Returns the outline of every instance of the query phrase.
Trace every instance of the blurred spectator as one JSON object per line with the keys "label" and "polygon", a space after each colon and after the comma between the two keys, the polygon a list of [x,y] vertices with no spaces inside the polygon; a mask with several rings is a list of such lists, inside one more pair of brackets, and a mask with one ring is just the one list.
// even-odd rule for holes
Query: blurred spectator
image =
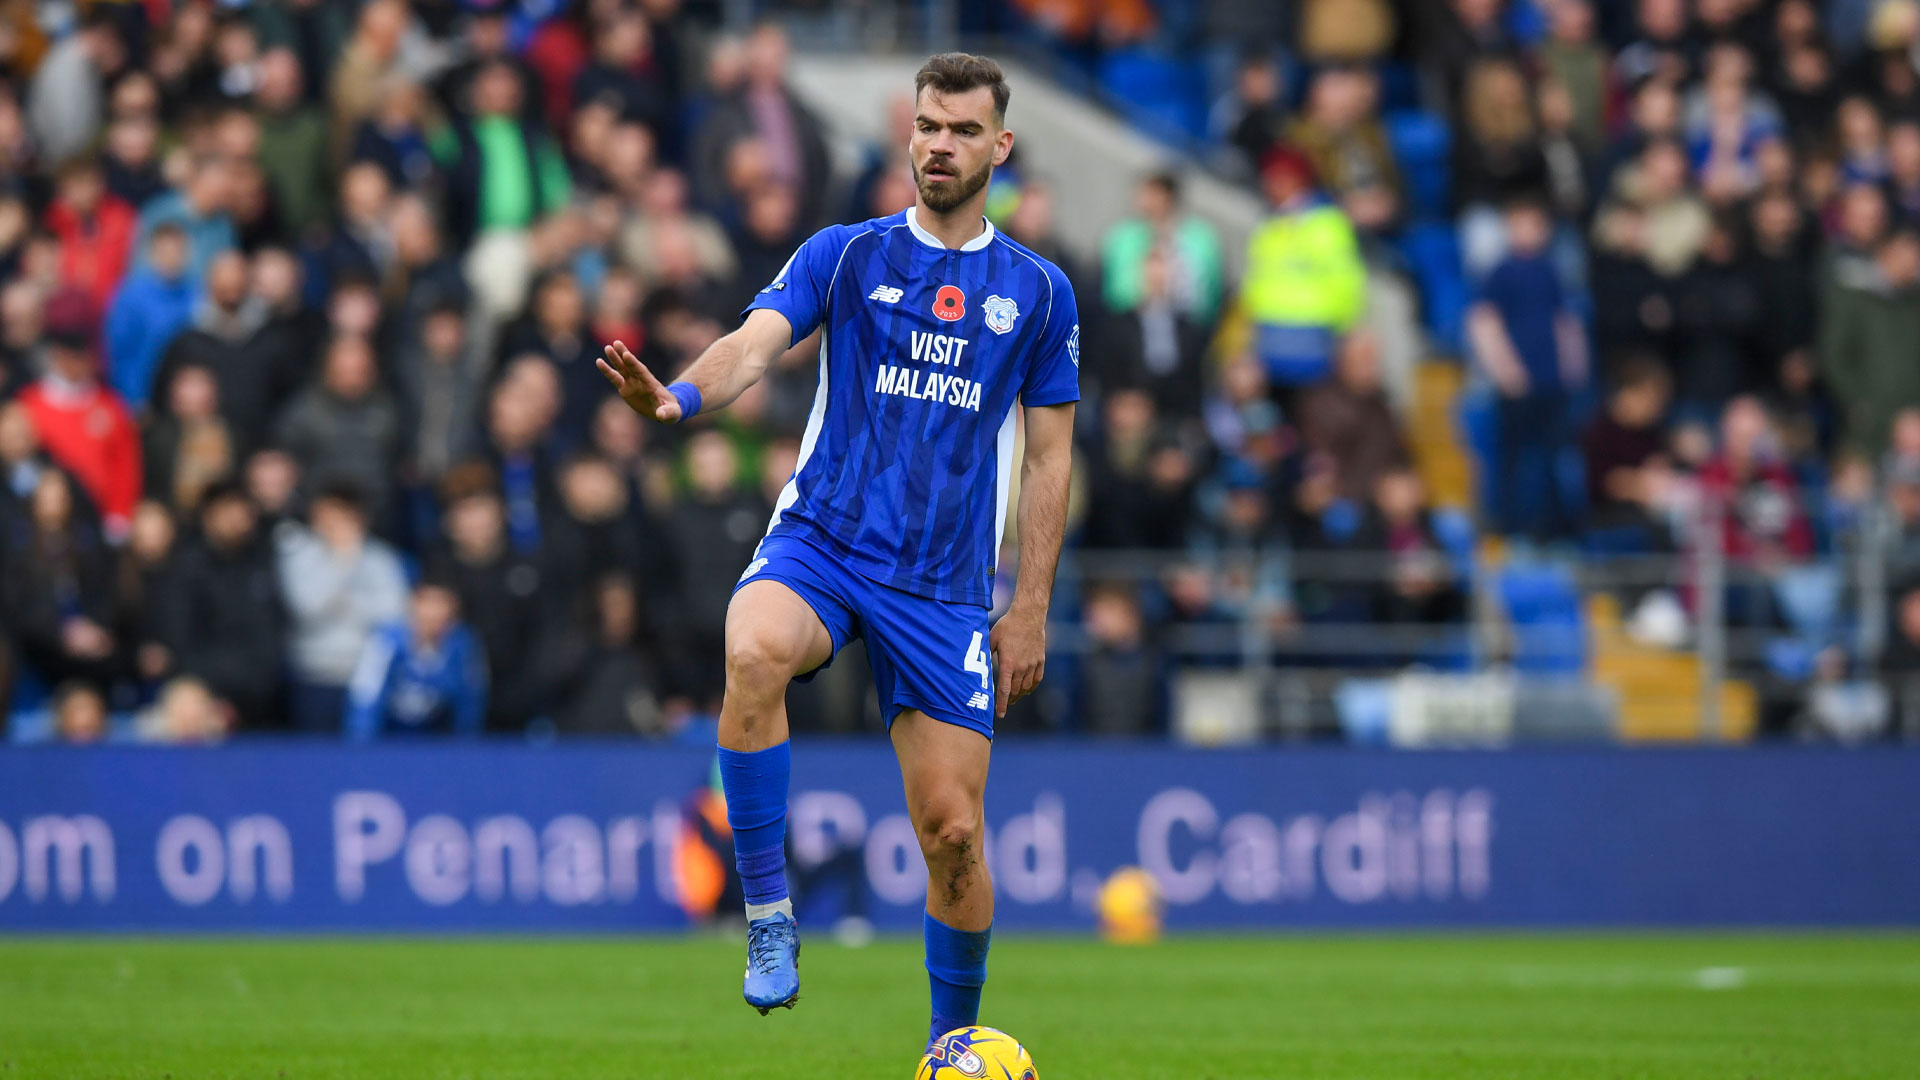
{"label": "blurred spectator", "polygon": [[334,484],[316,491],[309,510],[309,525],[282,523],[276,536],[279,585],[289,613],[289,718],[296,731],[327,732],[340,730],[350,677],[375,630],[405,615],[407,590],[402,567],[393,550],[369,535],[364,498],[348,484]]}
{"label": "blurred spectator", "polygon": [[53,695],[51,710],[54,735],[60,742],[76,745],[98,743],[108,739],[110,716],[105,698],[95,686],[83,681],[71,681],[58,686]]}
{"label": "blurred spectator", "polygon": [[776,279],[804,237],[798,230],[797,211],[793,191],[776,184],[768,184],[751,193],[745,201],[742,225],[735,246],[740,264],[737,292],[740,306],[750,302],[751,294]]}
{"label": "blurred spectator", "polygon": [[1679,397],[1684,404],[1709,415],[1717,412],[1735,393],[1770,391],[1777,378],[1777,369],[1768,362],[1768,350],[1759,337],[1764,325],[1758,274],[1742,251],[1741,226],[1725,217],[1714,220],[1705,236],[1698,259],[1680,280],[1676,291]]}
{"label": "blurred spectator", "polygon": [[309,293],[317,294],[330,291],[336,282],[361,279],[378,281],[387,273],[393,258],[393,242],[387,228],[391,191],[386,174],[379,165],[370,161],[358,161],[346,168],[339,181],[339,204],[332,228],[326,232],[324,241],[314,246],[307,255],[310,272]]}
{"label": "blurred spectator", "polygon": [[1400,216],[1403,202],[1402,183],[1392,149],[1377,115],[1379,90],[1377,77],[1362,68],[1330,67],[1313,77],[1304,113],[1289,126],[1285,138],[1307,156],[1323,189],[1344,210],[1357,229],[1371,233],[1389,232]]}
{"label": "blurred spectator", "polygon": [[765,145],[768,178],[795,191],[802,230],[813,230],[823,221],[831,166],[821,123],[786,85],[789,44],[784,30],[768,21],[757,26],[747,42],[743,85],[722,99],[704,122],[693,147],[694,180],[702,193],[726,190],[727,159],[737,144],[751,136]]}
{"label": "blurred spectator", "polygon": [[103,81],[117,72],[125,61],[126,52],[109,9],[86,9],[75,31],[53,45],[34,69],[29,91],[28,123],[45,161],[61,163],[93,142],[103,114]]}
{"label": "blurred spectator", "polygon": [[170,386],[167,408],[148,420],[144,438],[145,489],[149,497],[163,502],[179,513],[190,513],[210,486],[237,473],[240,451],[226,422],[220,417],[218,384],[206,368],[187,364],[176,371]]}
{"label": "blurred spectator", "polygon": [[1886,445],[1895,414],[1920,402],[1920,311],[1920,237],[1903,229],[1880,242],[1872,262],[1837,266],[1822,303],[1822,325],[1819,349],[1824,376],[1844,410],[1844,431],[1847,442],[1858,453],[1871,456]]}
{"label": "blurred spectator", "polygon": [[[147,206],[168,190],[158,159],[160,131],[155,120],[147,115],[115,120],[109,127],[102,151],[102,161],[106,184],[110,192],[138,211],[144,212]],[[136,260],[140,244],[136,238]]]}
{"label": "blurred spectator", "polygon": [[1408,6],[1416,20],[1412,38],[1423,60],[1438,75],[1450,114],[1471,116],[1476,106],[1470,103],[1476,92],[1468,86],[1474,66],[1490,57],[1512,56],[1514,46],[1503,20],[1503,0],[1432,0]]}
{"label": "blurred spectator", "polygon": [[1142,298],[1134,310],[1114,316],[1105,332],[1108,354],[1100,360],[1105,384],[1145,389],[1171,422],[1189,422],[1199,419],[1206,379],[1203,367],[1208,336],[1206,327],[1181,311],[1174,299],[1171,267],[1162,250],[1149,252],[1144,266]]}
{"label": "blurred spectator", "polygon": [[300,236],[326,221],[330,201],[328,132],[326,117],[308,102],[300,61],[292,49],[280,48],[269,50],[259,61],[259,85],[254,97],[261,131],[259,162],[269,178],[279,210],[289,228]]}
{"label": "blurred spectator", "polygon": [[664,283],[667,274],[660,264],[659,234],[672,230],[683,236],[701,275],[713,281],[731,281],[737,270],[731,245],[723,229],[710,216],[689,210],[686,177],[675,169],[656,170],[647,180],[639,212],[631,216],[621,233],[620,248],[622,259],[639,275],[643,284],[650,290]]}
{"label": "blurred spectator", "polygon": [[622,120],[642,122],[657,133],[672,125],[672,85],[665,82],[664,72],[650,62],[653,45],[652,29],[645,15],[632,7],[617,7],[605,15],[594,29],[592,60],[578,75],[572,84],[572,97],[575,110],[590,104],[608,104]]}
{"label": "blurred spectator", "polygon": [[1607,534],[1608,550],[1650,551],[1660,549],[1664,532],[1657,518],[1671,477],[1666,460],[1666,436],[1663,424],[1670,398],[1671,378],[1657,359],[1641,354],[1620,365],[1603,410],[1589,425],[1581,440],[1587,480],[1587,525],[1590,532]]}
{"label": "blurred spectator", "polygon": [[1215,106],[1209,127],[1243,156],[1247,173],[1253,174],[1267,154],[1279,141],[1287,119],[1281,95],[1281,74],[1273,59],[1263,52],[1252,52],[1242,58],[1236,69],[1234,85],[1230,94]]}
{"label": "blurred spectator", "polygon": [[489,404],[487,422],[488,451],[499,476],[500,490],[506,504],[508,539],[515,550],[532,555],[541,549],[544,520],[558,500],[552,476],[552,461],[543,441],[559,406],[559,383],[551,364],[539,356],[516,358],[493,389]]}
{"label": "blurred spectator", "polygon": [[1212,226],[1197,216],[1184,214],[1180,199],[1180,181],[1175,173],[1166,170],[1144,178],[1136,190],[1135,215],[1109,229],[1101,245],[1105,306],[1114,313],[1132,312],[1144,299],[1147,255],[1157,250],[1168,260],[1175,307],[1201,325],[1210,325],[1219,310],[1224,287],[1223,256],[1219,236]]}
{"label": "blurred spectator", "polygon": [[277,724],[282,718],[280,695],[286,644],[286,622],[271,548],[264,540],[255,505],[237,483],[227,482],[209,488],[199,503],[197,536],[182,546],[174,565],[169,603],[154,611],[159,638],[172,654],[175,670],[198,681],[233,712],[239,725],[252,729]]}
{"label": "blurred spectator", "polygon": [[142,263],[128,273],[112,299],[103,328],[113,387],[134,407],[145,409],[161,357],[176,336],[192,322],[196,288],[188,272],[188,247],[184,229],[172,222],[157,227],[148,237]]}
{"label": "blurred spectator", "polygon": [[399,411],[388,392],[380,385],[371,344],[360,337],[341,337],[329,344],[319,381],[295,397],[274,427],[279,441],[300,466],[310,491],[343,481],[359,493],[369,520],[379,526],[387,522],[394,488],[392,465],[397,461],[401,434]]}
{"label": "blurred spectator", "polygon": [[1674,278],[1692,265],[1712,226],[1707,206],[1687,187],[1688,168],[1684,153],[1676,142],[1654,140],[1640,154],[1634,167],[1621,171],[1615,184],[1614,200],[1595,218],[1594,238],[1599,247],[1641,257],[1656,273]]}
{"label": "blurred spectator", "polygon": [[45,224],[60,243],[60,284],[87,294],[96,312],[107,310],[126,272],[131,255],[136,219],[134,209],[107,191],[102,171],[94,158],[76,158],[60,170],[55,197],[44,214]]}
{"label": "blurred spectator", "polygon": [[487,710],[487,666],[483,648],[474,633],[461,621],[458,595],[448,583],[430,578],[413,587],[407,618],[380,626],[368,637],[349,686],[344,720],[347,737],[360,742],[382,737],[442,734],[475,735],[481,733]]}
{"label": "blurred spectator", "polygon": [[211,373],[217,386],[217,402],[228,428],[243,452],[259,446],[269,435],[279,373],[276,339],[266,332],[269,313],[263,300],[251,294],[249,268],[245,255],[229,251],[217,256],[206,275],[204,295],[196,302],[192,326],[173,340],[164,354],[151,386],[154,403],[171,403],[173,382],[181,368],[198,365]]}
{"label": "blurred spectator", "polygon": [[1270,154],[1261,171],[1270,214],[1249,239],[1241,303],[1255,328],[1256,348],[1272,382],[1280,386],[1298,386],[1319,380],[1329,369],[1336,339],[1359,321],[1365,301],[1366,273],[1352,228],[1342,211],[1317,194],[1310,163],[1296,151],[1287,147]]}
{"label": "blurred spectator", "polygon": [[732,587],[750,561],[766,526],[771,509],[757,490],[743,488],[738,482],[740,471],[738,455],[727,435],[708,428],[689,438],[686,451],[687,497],[666,522],[680,574],[682,602],[679,617],[688,664],[687,683],[695,700],[705,705],[716,704],[723,685],[724,626]]}
{"label": "blurred spectator", "polygon": [[[1802,507],[1795,480],[1782,457],[1776,432],[1764,407],[1755,397],[1742,396],[1728,403],[1721,419],[1719,451],[1700,472],[1699,482],[1713,520],[1719,520],[1724,554],[1736,567],[1772,571],[1813,554],[1813,529]],[[1754,624],[1766,621],[1754,611],[1729,611],[1729,616],[1737,623]]]}
{"label": "blurred spectator", "polygon": [[585,595],[581,616],[567,633],[554,635],[546,682],[557,690],[556,725],[562,734],[595,736],[634,735],[660,736],[667,734],[667,717],[657,697],[658,678],[646,658],[651,649],[642,614],[643,608],[633,580],[617,572],[601,577]]}
{"label": "blurred spectator", "polygon": [[1303,60],[1315,65],[1371,62],[1380,59],[1394,43],[1398,27],[1395,5],[1386,0],[1302,0],[1299,6],[1298,48]]}
{"label": "blurred spectator", "polygon": [[168,681],[160,691],[154,705],[135,716],[134,735],[139,742],[169,745],[206,745],[222,741],[233,730],[235,719],[232,710],[214,696],[204,682],[189,676],[182,676]]}
{"label": "blurred spectator", "polygon": [[[1507,59],[1488,59],[1473,64],[1465,86],[1461,125],[1456,128],[1453,153],[1453,193],[1461,220],[1463,261],[1470,275],[1483,276],[1500,260],[1506,239],[1500,231],[1499,208],[1516,198],[1547,190],[1549,184],[1548,165],[1539,140],[1539,130],[1526,76],[1517,62]],[[1460,3],[1484,4],[1486,0],[1455,0]]]}
{"label": "blurred spectator", "polygon": [[459,597],[464,618],[478,636],[490,668],[487,729],[497,731],[518,731],[538,708],[542,688],[528,662],[549,624],[541,565],[535,558],[515,552],[507,541],[505,513],[494,473],[483,465],[467,465],[448,473],[441,488],[447,546],[435,552],[429,566],[430,576],[449,582]]}
{"label": "blurred spectator", "polygon": [[590,337],[586,299],[574,274],[563,270],[551,272],[537,281],[527,313],[503,330],[499,348],[500,366],[504,368],[507,359],[531,355],[545,358],[559,376],[561,396],[560,412],[554,423],[554,433],[564,449],[585,436],[592,412],[607,392],[607,383],[595,366],[602,345]]}
{"label": "blurred spectator", "polygon": [[152,249],[147,240],[157,228],[166,223],[178,224],[187,238],[187,277],[195,281],[202,280],[215,256],[236,246],[237,235],[229,212],[232,198],[232,170],[228,161],[212,156],[200,156],[193,160],[184,187],[154,197],[142,206],[135,246],[141,258]]}
{"label": "blurred spectator", "polygon": [[104,685],[113,677],[117,642],[110,629],[115,625],[113,556],[97,526],[78,507],[73,486],[62,471],[47,469],[40,471],[21,513],[10,517],[0,560],[0,609],[7,613],[8,631],[25,666],[48,682],[82,679]]}
{"label": "blurred spectator", "polygon": [[456,464],[472,459],[481,450],[479,419],[488,365],[483,351],[469,340],[465,310],[454,302],[443,302],[427,312],[418,337],[398,355],[396,378],[401,391],[403,460],[406,464],[409,482],[433,487]]}
{"label": "blurred spectator", "polygon": [[1409,460],[1400,429],[1381,384],[1377,341],[1369,331],[1359,329],[1342,340],[1332,377],[1306,390],[1299,398],[1298,424],[1302,445],[1309,451],[1326,456],[1334,464],[1336,488],[1342,497],[1358,502],[1371,498],[1382,475],[1390,468],[1405,465]]}
{"label": "blurred spectator", "polygon": [[100,508],[108,537],[123,538],[141,493],[142,473],[139,433],[124,402],[111,389],[101,385],[92,348],[94,317],[85,294],[66,292],[52,297],[47,303],[47,372],[19,395],[48,454],[71,473]]}
{"label": "blurred spectator", "polygon": [[524,233],[540,215],[561,209],[571,195],[571,183],[562,154],[541,129],[523,125],[522,100],[524,89],[517,70],[504,62],[492,62],[476,72],[464,111],[432,138],[434,154],[446,176],[446,195],[453,236],[460,242],[475,241],[466,263],[470,282],[495,313],[506,314],[519,308],[530,266]]}
{"label": "blurred spectator", "polygon": [[396,189],[423,186],[431,180],[435,165],[427,144],[425,132],[426,93],[416,82],[397,78],[387,89],[374,113],[362,122],[356,131],[349,155],[350,161],[372,163],[382,170],[389,184]]}
{"label": "blurred spectator", "polygon": [[144,500],[136,510],[127,543],[121,553],[117,573],[114,636],[121,646],[120,666],[141,683],[152,684],[172,674],[174,659],[161,630],[162,613],[178,602],[174,594],[178,530],[172,513],[159,503]]}
{"label": "blurred spectator", "polygon": [[1079,543],[1089,549],[1137,550],[1142,549],[1177,550],[1187,543],[1190,523],[1194,465],[1176,436],[1157,427],[1155,399],[1144,389],[1121,386],[1110,390],[1102,403],[1103,439],[1082,461],[1087,485],[1087,509]]}
{"label": "blurred spectator", "polygon": [[1163,730],[1168,702],[1164,661],[1147,638],[1136,586],[1103,583],[1090,588],[1084,603],[1083,624],[1092,649],[1079,662],[1080,706],[1084,730],[1099,735],[1147,735]]}
{"label": "blurred spectator", "polygon": [[1540,63],[1553,82],[1564,89],[1572,105],[1572,133],[1583,152],[1595,153],[1604,145],[1611,87],[1609,72],[1610,60],[1605,47],[1596,39],[1596,20],[1593,0],[1558,0],[1546,6],[1549,36],[1537,49]]}
{"label": "blurred spectator", "polygon": [[1469,334],[1477,362],[1500,396],[1491,486],[1498,501],[1496,519],[1502,532],[1544,540],[1565,535],[1573,520],[1557,479],[1557,461],[1572,442],[1568,394],[1585,384],[1587,363],[1584,327],[1569,306],[1565,288],[1546,253],[1552,224],[1543,205],[1530,198],[1510,203],[1504,215],[1509,254],[1491,272],[1469,317]]}
{"label": "blurred spectator", "polygon": [[402,194],[391,201],[385,230],[393,248],[383,289],[391,311],[386,335],[403,349],[422,332],[421,323],[435,310],[458,310],[464,317],[472,296],[457,261],[448,254],[430,204],[417,194]]}
{"label": "blurred spectator", "polygon": [[393,79],[403,72],[401,48],[409,14],[404,0],[371,0],[361,8],[352,38],[345,43],[327,88],[330,98],[330,149],[335,162],[343,161],[358,123],[375,112]]}
{"label": "blurred spectator", "polygon": [[[1380,474],[1370,495],[1371,503],[1360,547],[1385,555],[1373,596],[1371,619],[1386,625],[1436,626],[1464,621],[1468,606],[1445,551],[1435,533],[1421,480],[1409,465],[1394,465]],[[1405,662],[1418,662],[1419,649],[1412,649],[1401,657]]]}
{"label": "blurred spectator", "polygon": [[[589,453],[583,453],[566,462],[560,469],[558,487],[560,497],[547,539],[547,562],[552,569],[546,582],[552,608],[572,611],[580,606],[591,583],[613,572],[643,582],[660,580],[647,563],[665,560],[665,542],[630,499],[629,489],[610,462]],[[642,610],[643,626],[655,613]]]}

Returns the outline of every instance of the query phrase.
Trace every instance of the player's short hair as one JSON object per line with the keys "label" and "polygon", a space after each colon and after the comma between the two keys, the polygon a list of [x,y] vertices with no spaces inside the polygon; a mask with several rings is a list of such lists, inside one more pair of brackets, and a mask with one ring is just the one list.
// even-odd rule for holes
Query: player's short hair
{"label": "player's short hair", "polygon": [[949,52],[931,56],[918,72],[915,79],[916,96],[930,88],[939,94],[961,94],[980,87],[987,87],[992,95],[996,120],[1003,121],[1010,96],[1010,90],[999,65],[989,58],[961,52]]}

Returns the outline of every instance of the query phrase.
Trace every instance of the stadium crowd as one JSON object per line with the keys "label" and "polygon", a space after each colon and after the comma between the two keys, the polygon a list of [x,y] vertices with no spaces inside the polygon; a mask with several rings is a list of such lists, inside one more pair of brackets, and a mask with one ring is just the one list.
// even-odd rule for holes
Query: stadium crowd
{"label": "stadium crowd", "polygon": [[[814,342],[802,342],[732,408],[676,429],[645,424],[609,392],[593,363],[605,341],[623,339],[665,380],[700,353],[816,227],[896,212],[914,199],[904,153],[911,98],[886,105],[897,141],[872,148],[860,176],[834,176],[824,127],[787,84],[789,40],[774,21],[729,35],[709,8],[666,0],[593,0],[571,5],[321,0],[226,4],[83,4],[56,26],[21,8],[0,31],[0,682],[17,726],[69,738],[214,739],[236,729],[383,735],[423,731],[678,735],[718,704],[725,601],[794,465],[815,382]],[[1020,0],[1007,15],[1074,65],[1119,78],[1117,59],[1146,46],[1214,60],[1221,93],[1186,102],[1183,116],[1268,207],[1235,280],[1220,232],[1186,209],[1175,173],[1147,177],[1093,260],[1075,260],[1053,233],[1063,179],[1006,168],[990,205],[1001,228],[1069,271],[1088,338],[1072,548],[1092,567],[1104,553],[1160,553],[1164,566],[1066,587],[1055,615],[1083,637],[1012,726],[1144,733],[1165,725],[1169,626],[1265,624],[1283,655],[1304,626],[1464,626],[1471,602],[1457,565],[1477,540],[1466,516],[1434,509],[1406,433],[1416,363],[1458,355],[1472,374],[1465,438],[1482,461],[1478,529],[1543,552],[1676,554],[1712,534],[1735,571],[1832,564],[1851,521],[1880,504],[1894,517],[1885,671],[1920,674],[1920,428],[1920,5],[1910,0],[1308,0],[1269,4]],[[1791,624],[1771,588],[1730,591],[1727,618],[1758,629]],[[1871,659],[1833,640],[1819,642],[1801,676],[1838,678]],[[1719,528],[1685,528],[1707,506]]]}

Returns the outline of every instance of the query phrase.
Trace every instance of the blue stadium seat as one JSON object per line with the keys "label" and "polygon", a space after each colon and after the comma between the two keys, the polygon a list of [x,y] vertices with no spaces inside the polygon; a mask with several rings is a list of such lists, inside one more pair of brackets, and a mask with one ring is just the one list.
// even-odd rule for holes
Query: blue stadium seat
{"label": "blue stadium seat", "polygon": [[1476,532],[1471,516],[1456,507],[1440,507],[1431,513],[1431,523],[1436,539],[1445,551],[1463,588],[1470,580],[1474,564]]}
{"label": "blue stadium seat", "polygon": [[1586,627],[1580,593],[1570,571],[1564,567],[1545,563],[1513,565],[1499,572],[1498,594],[1514,631],[1514,667],[1522,673],[1536,675],[1566,675],[1579,673],[1586,663]]}
{"label": "blue stadium seat", "polygon": [[1392,681],[1388,679],[1356,678],[1342,681],[1333,692],[1333,703],[1344,735],[1351,744],[1382,746],[1387,745],[1392,703]]}
{"label": "blue stadium seat", "polygon": [[1417,218],[1447,218],[1450,213],[1451,178],[1451,132],[1445,119],[1437,114],[1419,109],[1405,109],[1386,113],[1384,121],[1390,145],[1407,184],[1413,216]]}
{"label": "blue stadium seat", "polygon": [[1547,18],[1541,7],[1533,0],[1514,0],[1508,6],[1505,16],[1507,30],[1517,43],[1526,46],[1538,44],[1546,37],[1548,30]]}
{"label": "blue stadium seat", "polygon": [[1471,287],[1462,268],[1457,232],[1450,224],[1429,221],[1409,225],[1401,234],[1399,246],[1418,287],[1423,302],[1425,327],[1442,349],[1458,354],[1463,350],[1465,317],[1472,298]]}
{"label": "blue stadium seat", "polygon": [[1131,118],[1144,122],[1145,127],[1177,140],[1205,135],[1204,70],[1194,61],[1174,57],[1149,49],[1123,49],[1109,54],[1101,60],[1098,79],[1107,92],[1127,106]]}
{"label": "blue stadium seat", "polygon": [[1457,408],[1456,419],[1462,442],[1475,459],[1476,501],[1483,521],[1493,519],[1498,500],[1495,470],[1491,467],[1497,447],[1498,431],[1497,399],[1494,391],[1488,386],[1476,386],[1461,395]]}

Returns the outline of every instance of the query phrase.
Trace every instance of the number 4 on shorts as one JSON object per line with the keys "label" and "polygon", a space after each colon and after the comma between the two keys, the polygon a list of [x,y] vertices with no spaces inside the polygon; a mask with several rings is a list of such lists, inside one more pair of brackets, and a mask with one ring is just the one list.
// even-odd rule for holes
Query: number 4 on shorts
{"label": "number 4 on shorts", "polygon": [[987,689],[991,687],[991,673],[988,656],[983,647],[983,636],[981,632],[974,632],[964,660],[964,670],[968,672],[978,672],[982,688]]}

